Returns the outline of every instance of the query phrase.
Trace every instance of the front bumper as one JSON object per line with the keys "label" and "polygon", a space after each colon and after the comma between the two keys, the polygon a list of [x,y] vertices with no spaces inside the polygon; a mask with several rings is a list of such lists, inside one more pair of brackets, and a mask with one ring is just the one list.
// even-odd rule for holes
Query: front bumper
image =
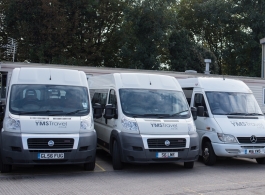
{"label": "front bumper", "polygon": [[265,144],[240,144],[242,145],[236,144],[228,144],[216,143],[212,143],[213,148],[215,153],[217,156],[228,157],[234,157],[253,158],[261,158],[265,157]]}
{"label": "front bumper", "polygon": [[[190,143],[188,147],[189,148],[165,148],[161,149],[155,148],[147,148],[146,144],[145,144],[141,135],[132,134],[124,133],[120,133],[120,136],[122,152],[123,162],[136,163],[156,163],[183,162],[189,162],[197,160],[199,152],[199,140],[198,135],[197,133],[193,135],[188,137]],[[163,153],[165,152],[177,152],[178,156],[175,158],[159,158],[157,157],[157,153]],[[159,137],[163,138],[168,139],[167,135],[164,135]],[[178,138],[178,135],[174,135],[175,138]],[[151,134],[150,137],[152,137]]]}
{"label": "front bumper", "polygon": [[[2,146],[1,154],[2,160],[4,164],[17,165],[35,165],[40,164],[38,165],[45,164],[77,164],[93,162],[95,160],[96,150],[96,132],[94,131],[85,133],[75,134],[62,134],[58,135],[60,138],[71,137],[71,135],[76,136],[77,134],[79,140],[77,144],[75,149],[71,148],[57,149],[31,149],[25,148],[25,143],[24,141],[27,134],[14,133],[3,131],[1,134],[1,148]],[[39,153],[64,153],[64,159],[38,159]],[[54,137],[54,134],[36,134],[35,138],[47,138]],[[30,134],[32,138],[34,135]]]}

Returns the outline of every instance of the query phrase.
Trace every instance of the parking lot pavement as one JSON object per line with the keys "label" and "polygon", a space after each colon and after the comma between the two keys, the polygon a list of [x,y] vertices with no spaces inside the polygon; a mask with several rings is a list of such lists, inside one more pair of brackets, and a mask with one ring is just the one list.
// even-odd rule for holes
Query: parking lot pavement
{"label": "parking lot pavement", "polygon": [[192,195],[213,195],[238,194],[242,195],[251,194],[264,194],[265,188],[265,166],[257,164],[254,159],[236,159],[238,158],[220,159],[215,166],[206,166],[201,162],[197,160],[193,169],[184,169],[183,163],[161,164],[125,164],[124,169],[120,171],[114,171],[112,167],[111,156],[103,150],[98,150],[95,171],[83,171],[83,165],[77,165],[39,166],[14,166],[12,173],[4,174],[0,174],[0,194],[25,194],[29,195],[42,194],[48,195],[59,194],[97,194],[117,195],[130,194],[179,195],[189,194]]}
{"label": "parking lot pavement", "polygon": [[[0,177],[7,177],[17,175],[44,175],[55,174],[78,173],[86,173],[91,171],[83,171],[83,164],[79,165],[47,165],[25,166],[13,166],[12,173],[2,174],[0,172]],[[164,163],[157,164],[124,164],[124,169],[120,171],[151,171],[153,170],[170,171],[174,170],[175,171],[184,169],[183,163],[174,163],[170,164]],[[211,169],[213,168],[218,168],[236,166],[255,166],[262,167],[262,165],[258,165],[254,159],[242,159],[231,158],[227,159],[219,159],[216,165],[212,167],[205,166],[200,160],[195,162],[193,170],[200,167],[207,169],[207,167]],[[110,154],[101,149],[97,149],[97,154],[95,170],[91,172],[110,172],[114,171],[112,165],[112,158]]]}

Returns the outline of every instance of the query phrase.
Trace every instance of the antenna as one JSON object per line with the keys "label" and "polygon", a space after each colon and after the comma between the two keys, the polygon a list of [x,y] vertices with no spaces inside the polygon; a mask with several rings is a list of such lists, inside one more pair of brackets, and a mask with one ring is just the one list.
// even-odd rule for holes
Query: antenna
{"label": "antenna", "polygon": [[17,41],[15,39],[8,37],[8,44],[6,46],[7,50],[6,51],[7,55],[13,54],[12,55],[12,59],[14,63],[15,58],[15,54],[17,50]]}

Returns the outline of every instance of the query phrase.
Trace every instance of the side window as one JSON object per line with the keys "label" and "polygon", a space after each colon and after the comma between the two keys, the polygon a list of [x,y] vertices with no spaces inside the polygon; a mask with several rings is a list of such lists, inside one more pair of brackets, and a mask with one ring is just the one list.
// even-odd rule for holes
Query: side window
{"label": "side window", "polygon": [[207,111],[207,107],[205,102],[203,94],[198,93],[196,94],[195,94],[194,98],[194,102],[193,106],[197,108],[199,106],[204,106],[204,111]]}
{"label": "side window", "polygon": [[92,105],[95,105],[93,104],[99,103],[99,93],[94,93],[94,95],[92,99]]}
{"label": "side window", "polygon": [[101,105],[103,106],[101,107],[105,107],[107,98],[107,93],[100,93],[96,92],[93,97],[92,100],[92,105],[96,104],[97,103]]}
{"label": "side window", "polygon": [[111,89],[109,95],[109,97],[108,104],[112,104],[113,105],[117,108],[117,101],[116,97],[115,90]]}

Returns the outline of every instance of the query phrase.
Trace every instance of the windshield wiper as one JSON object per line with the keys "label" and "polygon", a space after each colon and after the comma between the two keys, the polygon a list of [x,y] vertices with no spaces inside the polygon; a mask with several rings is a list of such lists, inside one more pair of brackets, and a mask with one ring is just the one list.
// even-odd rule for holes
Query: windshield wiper
{"label": "windshield wiper", "polygon": [[24,112],[19,112],[16,114],[20,115],[23,114],[21,115],[26,114],[38,114],[49,113],[60,112],[64,112],[60,110],[46,110],[44,111],[38,111]]}
{"label": "windshield wiper", "polygon": [[160,118],[164,118],[170,116],[169,114],[161,114],[157,113],[159,114],[144,114],[144,116],[154,116]]}
{"label": "windshield wiper", "polygon": [[233,112],[231,113],[227,113],[227,115],[247,115],[247,113]]}
{"label": "windshield wiper", "polygon": [[183,111],[169,115],[170,117],[178,115],[182,114],[180,113],[188,112],[190,110],[185,110]]}
{"label": "windshield wiper", "polygon": [[262,116],[264,114],[256,113],[246,113],[246,116],[252,116],[257,115]]}
{"label": "windshield wiper", "polygon": [[71,112],[63,113],[63,115],[69,115],[79,113],[77,112],[87,111],[89,109],[79,109]]}
{"label": "windshield wiper", "polygon": [[153,117],[163,118],[171,115],[167,114],[130,114],[133,118],[142,117],[155,116]]}

